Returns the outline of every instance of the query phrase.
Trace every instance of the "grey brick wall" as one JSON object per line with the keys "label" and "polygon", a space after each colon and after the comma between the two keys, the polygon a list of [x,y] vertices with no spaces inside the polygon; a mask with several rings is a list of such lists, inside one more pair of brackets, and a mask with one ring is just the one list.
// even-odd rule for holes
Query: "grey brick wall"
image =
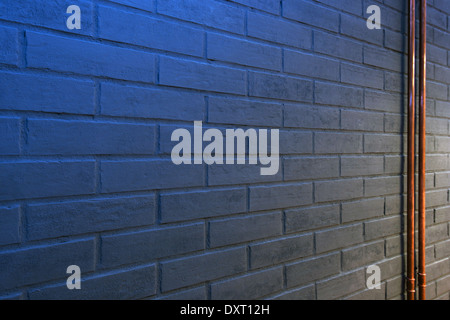
{"label": "grey brick wall", "polygon": [[[11,299],[404,299],[405,163],[407,40],[407,6],[404,0],[109,0],[76,1],[82,12],[82,29],[66,29],[66,9],[73,1],[5,0],[0,1],[0,260],[0,298]],[[450,299],[450,9],[449,0],[428,0],[427,252],[428,299]],[[174,165],[169,157],[173,146],[170,133],[178,127],[192,131],[194,120],[203,121],[204,128],[280,129],[280,171],[273,176],[261,176],[259,165]],[[75,264],[81,267],[82,290],[66,289],[66,267]],[[366,8],[373,3],[381,7],[382,30],[368,30]],[[367,267],[373,264],[381,267],[381,290],[366,289]]]}

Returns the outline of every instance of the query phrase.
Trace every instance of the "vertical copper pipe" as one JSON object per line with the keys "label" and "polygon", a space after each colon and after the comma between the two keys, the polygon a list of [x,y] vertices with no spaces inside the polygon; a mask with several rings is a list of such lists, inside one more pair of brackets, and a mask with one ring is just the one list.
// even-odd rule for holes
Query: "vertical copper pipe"
{"label": "vertical copper pipe", "polygon": [[419,92],[420,96],[419,119],[419,174],[418,213],[419,217],[418,222],[419,226],[418,233],[418,247],[419,251],[418,274],[419,300],[426,300],[426,283],[425,260],[425,226],[426,222],[425,215],[425,182],[426,136],[426,64],[427,60],[426,53],[426,28],[427,20],[426,16],[427,10],[427,0],[421,0],[420,25],[420,46],[419,79]]}
{"label": "vertical copper pipe", "polygon": [[409,52],[408,75],[408,93],[409,97],[408,120],[407,167],[407,300],[414,300],[415,296],[415,284],[414,231],[414,194],[415,190],[414,186],[415,162],[415,105],[415,0],[410,0],[409,5]]}

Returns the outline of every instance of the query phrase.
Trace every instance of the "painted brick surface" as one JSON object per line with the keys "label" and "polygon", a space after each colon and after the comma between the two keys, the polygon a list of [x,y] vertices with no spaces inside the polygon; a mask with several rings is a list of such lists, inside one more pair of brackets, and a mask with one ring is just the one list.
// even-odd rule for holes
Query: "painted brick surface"
{"label": "painted brick surface", "polygon": [[[407,9],[402,0],[374,1],[381,8],[382,30],[369,30],[366,26],[368,0],[132,0],[76,1],[81,10],[81,29],[66,28],[68,0],[2,0],[0,8],[0,299],[404,299],[405,209],[407,82]],[[448,0],[433,0],[428,4],[427,125],[427,294],[430,299],[449,299],[450,289],[450,157],[450,6]],[[182,127],[193,133],[193,121],[203,121],[203,129],[279,129],[280,169],[273,175],[260,175],[260,165],[174,164],[171,160],[171,132]],[[66,268],[73,264],[81,266],[82,290],[68,290]],[[381,268],[381,290],[366,289],[367,267],[373,263]]]}

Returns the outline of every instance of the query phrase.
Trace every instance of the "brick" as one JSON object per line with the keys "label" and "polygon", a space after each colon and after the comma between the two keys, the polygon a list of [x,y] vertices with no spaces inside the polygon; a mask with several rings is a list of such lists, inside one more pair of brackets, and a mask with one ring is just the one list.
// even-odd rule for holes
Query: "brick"
{"label": "brick", "polygon": [[340,253],[334,253],[332,254],[316,257],[298,262],[296,262],[286,265],[286,277],[287,287],[289,288],[304,284],[339,273],[340,271]]}
{"label": "brick", "polygon": [[450,102],[442,101],[436,101],[436,116],[450,118]]}
{"label": "brick", "polygon": [[448,205],[448,191],[446,190],[438,190],[434,191],[430,191],[426,192],[426,203],[427,207],[431,207],[438,206]]}
{"label": "brick", "polygon": [[24,110],[44,112],[49,112],[79,114],[94,114],[94,83],[91,81],[85,81],[63,78],[59,78],[52,76],[41,76],[13,73],[0,72],[0,90],[2,93],[0,96],[0,108],[8,110]]}
{"label": "brick", "polygon": [[284,127],[290,127],[326,129],[338,129],[340,125],[340,116],[339,112],[336,108],[318,107],[310,105],[303,105],[285,104],[284,117]]}
{"label": "brick", "polygon": [[427,97],[431,99],[432,98],[442,100],[447,100],[448,98],[448,88],[446,84],[430,81],[428,79],[427,84]]}
{"label": "brick", "polygon": [[102,267],[107,268],[136,263],[142,263],[165,257],[192,252],[204,249],[204,245],[205,241],[204,236],[204,223],[200,223],[184,226],[156,229],[102,236],[101,241],[102,245],[101,250],[101,261]]}
{"label": "brick", "polygon": [[12,206],[10,207],[0,207],[0,245],[5,245],[9,244],[20,243],[21,237],[21,227],[20,206]]}
{"label": "brick", "polygon": [[427,299],[435,299],[436,295],[436,282],[427,284],[426,291],[426,295]]}
{"label": "brick", "polygon": [[300,52],[289,50],[284,50],[284,70],[285,72],[308,77],[313,78],[325,79],[335,81],[339,81],[339,69],[340,65],[338,61],[311,54],[307,54]]}
{"label": "brick", "polygon": [[255,272],[231,279],[211,284],[211,300],[227,300],[242,299],[247,300],[260,298],[274,292],[278,292],[282,289],[283,277],[283,271],[282,267],[277,267],[277,268]]}
{"label": "brick", "polygon": [[281,155],[307,154],[311,154],[313,151],[313,136],[312,132],[299,131],[293,130],[283,130],[279,132],[280,137],[279,138],[280,149],[279,151]]}
{"label": "brick", "polygon": [[201,286],[193,289],[189,289],[175,292],[176,293],[170,294],[156,298],[156,300],[207,300],[207,295],[205,286]]}
{"label": "brick", "polygon": [[364,99],[364,105],[366,109],[400,113],[401,111],[402,98],[400,95],[387,92],[367,90],[366,89]]}
{"label": "brick", "polygon": [[434,225],[427,227],[426,232],[426,238],[425,243],[429,244],[442,241],[448,239],[448,227],[447,223],[442,223],[440,224]]}
{"label": "brick", "polygon": [[363,11],[363,7],[361,2],[356,2],[352,0],[318,0],[318,2],[322,3],[340,10],[344,11],[358,15]]}
{"label": "brick", "polygon": [[153,154],[155,151],[155,127],[151,125],[99,122],[54,120],[28,119],[27,125],[28,133],[28,144],[27,153],[43,155],[46,154],[69,155],[96,154]]}
{"label": "brick", "polygon": [[262,166],[258,165],[243,164],[237,165],[218,165],[214,164],[208,166],[208,185],[213,186],[227,185],[244,184],[250,183],[252,184],[256,183],[269,182],[278,182],[282,181],[282,172],[281,167],[277,174],[273,175],[261,175],[260,172]]}
{"label": "brick", "polygon": [[339,25],[339,14],[335,11],[330,10],[322,6],[317,5],[309,3],[302,0],[284,0],[283,3],[283,16],[287,18],[291,19],[307,24],[333,31],[337,32]]}
{"label": "brick", "polygon": [[94,25],[95,27],[94,16],[94,6],[92,2],[88,1],[77,1],[76,5],[80,7],[81,14],[81,29],[68,30],[66,24],[66,19],[71,15],[66,13],[67,8],[74,3],[69,0],[55,0],[50,3],[44,0],[26,0],[19,2],[12,0],[4,0],[0,5],[0,19],[17,22],[25,24],[44,27],[72,33],[88,35],[93,35]]}
{"label": "brick", "polygon": [[407,119],[408,118],[403,115],[389,114],[385,114],[384,117],[384,131],[388,133],[403,133],[407,131]]}
{"label": "brick", "polygon": [[441,295],[445,293],[449,294],[448,293],[449,290],[450,292],[450,275],[436,281],[436,285],[437,295]]}
{"label": "brick", "polygon": [[299,24],[277,18],[264,15],[254,12],[248,12],[247,29],[248,36],[294,47],[304,49],[310,49],[312,45],[312,34],[311,30]]}
{"label": "brick", "polygon": [[336,153],[342,154],[347,153],[362,153],[363,149],[363,140],[361,134],[350,133],[322,132],[317,132],[314,136],[314,149],[315,153],[323,154]]}
{"label": "brick", "polygon": [[435,298],[434,300],[441,300],[445,301],[450,299],[450,294],[448,293],[446,293],[441,296]]}
{"label": "brick", "polygon": [[299,289],[295,289],[287,291],[285,291],[282,293],[272,298],[272,299],[277,300],[290,300],[294,301],[303,300],[314,300],[315,298],[315,285],[308,285],[310,286],[303,287]]}
{"label": "brick", "polygon": [[450,5],[447,1],[443,0],[436,0],[434,1],[435,7],[436,7],[448,13],[450,13]]}
{"label": "brick", "polygon": [[190,192],[186,192],[162,194],[160,199],[161,215],[161,222],[163,223],[204,218],[245,212],[247,207],[246,190],[243,188],[238,188],[234,189],[208,190]]}
{"label": "brick", "polygon": [[340,220],[340,210],[339,205],[329,205],[327,206],[320,206],[308,208],[297,209],[293,209],[285,210],[285,227],[286,233],[311,230],[324,227],[328,227],[339,224]]}
{"label": "brick", "polygon": [[264,11],[269,13],[278,14],[280,10],[280,4],[278,0],[231,0],[234,2],[239,3],[246,6]]}
{"label": "brick", "polygon": [[345,63],[341,63],[341,82],[355,85],[363,87],[367,87],[375,89],[383,89],[384,85],[384,75],[382,71],[376,69],[364,67],[357,65],[353,65]]}
{"label": "brick", "polygon": [[450,35],[449,33],[445,31],[441,31],[440,29],[434,28],[433,41],[434,44],[444,48],[448,50],[450,49],[450,44],[449,46],[450,39]]}
{"label": "brick", "polygon": [[445,83],[449,83],[450,81],[450,68],[441,66],[439,65],[435,65],[435,80],[439,82]]}
{"label": "brick", "polygon": [[147,0],[143,2],[144,1],[134,0],[107,0],[109,1],[125,5],[131,7],[140,9],[151,12],[153,11],[154,7],[155,0]]}
{"label": "brick", "polygon": [[364,222],[364,228],[365,240],[368,241],[396,234],[400,234],[402,230],[402,224],[401,217],[397,216],[396,216],[375,220],[374,221]]}
{"label": "brick", "polygon": [[249,72],[249,95],[255,97],[260,97],[284,100],[298,101],[299,102],[303,101],[305,102],[312,101],[312,82],[310,81],[299,79],[291,77],[255,72]]}
{"label": "brick", "polygon": [[344,271],[347,271],[358,268],[358,267],[382,260],[384,257],[384,240],[362,245],[357,247],[346,249],[342,251],[342,267]]}
{"label": "brick", "polygon": [[363,231],[362,224],[355,224],[352,225],[316,232],[315,236],[316,244],[316,252],[321,253],[341,248],[347,247],[363,242]]}
{"label": "brick", "polygon": [[435,152],[437,151],[435,147],[435,136],[431,136],[429,135],[427,136],[426,137],[426,152],[429,153]]}
{"label": "brick", "polygon": [[387,29],[385,29],[385,47],[399,52],[404,52],[408,46],[408,38],[405,34]]}
{"label": "brick", "polygon": [[228,218],[220,220],[216,220],[209,222],[209,244],[211,248],[216,247],[239,243],[277,236],[282,234],[282,217],[280,212],[273,212],[265,214],[255,215],[233,218]]}
{"label": "brick", "polygon": [[448,126],[449,122],[448,119],[444,119],[438,118],[427,117],[426,126],[426,132],[430,134],[443,135],[447,135],[448,131]]}
{"label": "brick", "polygon": [[312,184],[308,183],[303,184],[288,184],[276,186],[257,186],[249,188],[250,211],[267,210],[282,208],[293,207],[312,203]]}
{"label": "brick", "polygon": [[315,202],[317,202],[343,200],[358,198],[363,196],[363,179],[347,179],[345,180],[323,181],[315,182]]}
{"label": "brick", "polygon": [[361,289],[365,288],[366,284],[364,270],[359,270],[348,273],[340,275],[333,278],[317,283],[317,300],[333,300],[357,291]]}
{"label": "brick", "polygon": [[[400,274],[402,274],[404,266],[404,259],[402,256],[398,256],[382,261],[384,262],[378,262],[377,265],[380,269],[381,279],[382,281],[396,276]],[[369,274],[366,275],[369,276]]]}
{"label": "brick", "polygon": [[[448,165],[448,155],[446,154],[427,154],[426,157],[426,164],[427,168],[433,168],[434,171],[448,170],[449,166]],[[437,138],[436,143],[438,146],[438,148],[441,148],[440,145],[443,141],[446,141],[444,139],[440,141]]]}
{"label": "brick", "polygon": [[435,79],[435,74],[436,74],[435,70],[437,69],[438,65],[428,62],[427,63],[427,67],[426,65],[427,70],[426,71],[427,75],[427,79]]}
{"label": "brick", "polygon": [[20,154],[20,141],[21,137],[20,128],[20,118],[14,118],[10,117],[6,118],[0,117],[0,135],[2,138],[0,145],[0,155],[16,155]]}
{"label": "brick", "polygon": [[331,105],[353,107],[361,107],[363,104],[363,92],[360,88],[356,88],[344,86],[336,84],[333,84],[317,82],[315,84],[315,102],[318,104]]}
{"label": "brick", "polygon": [[35,68],[44,68],[56,71],[98,76],[118,79],[151,83],[155,82],[155,56],[149,53],[81,40],[77,40],[58,36],[52,36],[45,34],[27,31],[26,35],[27,45],[27,57],[28,67]]}
{"label": "brick", "polygon": [[136,267],[129,269],[97,274],[93,276],[86,277],[82,277],[81,284],[81,290],[68,290],[65,283],[63,284],[52,285],[36,289],[30,290],[30,299],[35,300],[105,300],[120,300],[131,299],[129,300],[139,299],[156,294],[156,268],[154,264]]}
{"label": "brick", "polygon": [[379,113],[374,113],[365,111],[363,112],[359,111],[347,110],[341,110],[341,128],[345,130],[371,131],[383,131],[384,127],[384,121],[383,114]]}
{"label": "brick", "polygon": [[318,157],[296,157],[294,158],[285,158],[284,163],[284,170],[285,180],[307,180],[312,179],[333,178],[339,176],[339,158],[335,157],[326,158]]}
{"label": "brick", "polygon": [[158,3],[158,13],[180,19],[235,33],[242,34],[244,33],[244,10],[217,2],[199,2],[195,0],[169,0]]}
{"label": "brick", "polygon": [[209,97],[208,102],[208,122],[228,124],[257,125],[282,127],[283,115],[282,105],[277,103],[265,103],[257,101],[236,99],[230,99],[218,97]]}
{"label": "brick", "polygon": [[398,135],[384,134],[364,134],[364,152],[367,153],[400,153],[402,146],[403,137]]}
{"label": "brick", "polygon": [[391,194],[395,194],[399,193],[402,181],[401,177],[395,176],[390,177],[384,177],[370,178],[366,178],[364,182],[364,195],[369,197],[374,196],[386,195]]}
{"label": "brick", "polygon": [[282,65],[282,56],[281,49],[276,47],[257,43],[212,33],[209,33],[207,37],[207,58],[211,60],[215,60],[228,62],[246,66],[251,66],[264,69],[269,69],[277,71],[281,71]]}
{"label": "brick", "polygon": [[438,64],[447,65],[445,56],[446,50],[437,46],[433,44],[427,44],[427,60],[431,62],[440,63]]}
{"label": "brick", "polygon": [[80,240],[43,246],[35,246],[17,250],[8,251],[0,253],[0,288],[4,290],[42,282],[50,280],[62,279],[66,279],[67,275],[66,273],[67,267],[74,264],[79,266],[82,272],[86,273],[94,270],[94,250],[95,244],[94,240]]}
{"label": "brick", "polygon": [[[383,6],[382,5],[381,10],[382,11],[384,16],[384,20],[382,20],[382,25],[391,29],[396,30],[394,31],[406,32],[407,24],[406,25],[407,18],[406,13],[401,10],[399,10],[403,12],[398,12],[398,10],[393,10],[390,8]],[[365,15],[369,17],[369,14]]]}
{"label": "brick", "polygon": [[442,259],[448,257],[450,254],[450,239],[435,244],[435,253],[436,259]]}
{"label": "brick", "polygon": [[57,196],[80,195],[92,194],[95,192],[94,179],[95,161],[85,160],[87,161],[41,161],[7,162],[0,163],[0,181],[5,181],[8,183],[0,185],[0,200],[13,200]]}
{"label": "brick", "polygon": [[350,40],[347,38],[339,37],[336,35],[322,32],[318,31],[314,31],[314,51],[319,52],[324,54],[342,59],[349,60],[357,62],[362,62],[363,56],[363,47],[360,43]]}
{"label": "brick", "polygon": [[402,254],[402,251],[406,244],[406,236],[391,236],[393,237],[386,238],[386,256],[387,258],[400,255]]}
{"label": "brick", "polygon": [[427,281],[431,281],[439,278],[450,273],[450,267],[449,258],[447,257],[446,259],[440,260],[431,264],[427,265],[427,270],[426,268],[427,274]]}
{"label": "brick", "polygon": [[446,222],[450,221],[450,206],[446,206],[444,207],[436,208],[435,211],[435,222],[438,223],[442,222]]}
{"label": "brick", "polygon": [[205,107],[205,103],[203,95],[169,90],[161,90],[150,88],[127,86],[109,83],[101,83],[101,96],[100,100],[101,108],[101,113],[105,115],[142,118],[167,119],[193,121],[203,119],[203,111]]}
{"label": "brick", "polygon": [[360,220],[364,220],[376,217],[382,216],[384,212],[384,198],[376,198],[374,199],[365,199],[360,201],[345,203],[342,204],[342,222],[347,222]]}
{"label": "brick", "polygon": [[[99,38],[140,46],[185,54],[194,56],[203,57],[203,52],[204,32],[197,29],[189,28],[183,26],[178,23],[173,23],[155,19],[151,17],[137,14],[135,12],[131,13],[109,7],[99,6],[98,20]],[[128,28],[122,28],[125,24]]]}
{"label": "brick", "polygon": [[221,278],[227,276],[245,271],[247,265],[246,252],[245,248],[235,248],[222,251],[216,251],[198,255],[195,255],[170,261],[160,263],[161,271],[161,289],[163,293],[171,290],[185,287],[191,285]]}
{"label": "brick", "polygon": [[396,214],[400,213],[404,211],[406,207],[406,195],[402,195],[398,194],[398,195],[387,196],[385,197],[386,201],[385,208],[385,214],[388,215]]}
{"label": "brick", "polygon": [[[407,83],[407,77],[402,76],[402,74],[395,72],[385,71],[385,86],[386,90],[393,92],[402,93],[402,95],[392,95],[391,99],[396,97],[400,98],[400,102],[403,97],[406,103],[406,94],[403,94],[406,92],[408,84]],[[375,98],[376,97],[372,96],[372,103],[376,103]],[[398,111],[395,112],[399,113],[402,113],[401,109],[398,105]],[[372,95],[375,95],[379,93],[373,92],[372,91]],[[379,103],[379,107],[382,107],[382,103]],[[385,92],[378,92],[382,94]]]}
{"label": "brick", "polygon": [[372,156],[368,157],[364,156],[342,156],[341,159],[341,176],[361,176],[381,174],[384,172],[384,160],[382,156]]}
{"label": "brick", "polygon": [[0,42],[2,43],[2,47],[0,49],[0,63],[8,64],[17,66],[19,61],[19,55],[18,50],[19,46],[18,37],[18,33],[17,29],[8,27],[3,27],[3,25],[0,29]]}
{"label": "brick", "polygon": [[[364,64],[376,67],[383,69],[394,71],[400,73],[407,69],[407,64],[404,54],[384,49],[365,46],[364,49]],[[373,72],[369,73],[372,77]]]}
{"label": "brick", "polygon": [[386,0],[384,1],[385,5],[389,6],[400,11],[404,11],[402,10],[406,9],[403,2],[396,0]]}
{"label": "brick", "polygon": [[245,72],[237,69],[196,62],[182,59],[178,59],[166,57],[160,57],[160,84],[169,86],[180,87],[209,91],[239,94],[245,94],[246,83],[245,82]]}
{"label": "brick", "polygon": [[164,154],[171,155],[172,149],[180,142],[176,141],[171,141],[171,137],[173,132],[178,129],[184,129],[188,130],[192,137],[194,134],[194,128],[193,124],[187,125],[183,124],[173,125],[160,124],[159,127],[159,153]]}
{"label": "brick", "polygon": [[2,295],[0,298],[1,301],[8,300],[24,300],[24,293],[20,292],[16,292],[18,293],[13,293],[5,295]]}
{"label": "brick", "polygon": [[[450,152],[450,137],[446,136],[437,136],[436,138],[435,136],[435,141],[436,151],[439,152]],[[428,156],[431,157],[431,156],[432,155]],[[438,157],[440,156],[435,156]],[[441,168],[443,167],[438,167]]]}
{"label": "brick", "polygon": [[151,190],[166,188],[193,186],[199,186],[203,185],[203,170],[202,166],[184,165],[177,166],[169,160],[126,160],[108,161],[101,161],[101,192],[104,193],[128,191]]}
{"label": "brick", "polygon": [[340,32],[343,34],[356,39],[372,43],[380,46],[383,45],[383,29],[375,29],[371,30],[366,27],[367,22],[365,17],[357,17],[345,14],[341,14],[340,28]]}
{"label": "brick", "polygon": [[250,245],[250,260],[251,268],[254,269],[266,266],[274,265],[291,260],[297,259],[311,255],[313,252],[313,238],[312,234],[305,234],[307,235],[296,236],[269,241],[257,244]]}
{"label": "brick", "polygon": [[26,211],[27,231],[27,238],[31,240],[54,238],[65,236],[126,228],[153,224],[155,221],[155,202],[154,195],[146,195],[144,196],[136,196],[116,198],[98,198],[87,200],[67,201],[63,202],[39,204],[29,204]]}
{"label": "brick", "polygon": [[400,276],[396,277],[386,281],[386,298],[389,299],[398,295],[399,295],[403,294],[404,283],[405,279],[404,280],[403,276]]}
{"label": "brick", "polygon": [[351,296],[346,297],[345,300],[356,300],[360,301],[369,300],[385,300],[386,285],[385,283],[381,283],[379,289],[367,289],[351,295]]}

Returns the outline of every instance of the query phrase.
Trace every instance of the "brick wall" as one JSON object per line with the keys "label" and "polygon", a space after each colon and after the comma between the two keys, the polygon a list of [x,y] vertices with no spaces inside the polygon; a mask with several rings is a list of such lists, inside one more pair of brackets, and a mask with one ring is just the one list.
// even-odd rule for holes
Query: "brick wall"
{"label": "brick wall", "polygon": [[[407,10],[405,0],[206,0],[101,0],[87,1],[1,0],[0,13],[0,297],[18,299],[142,299],[404,299],[405,157]],[[428,17],[427,254],[428,298],[450,299],[450,170],[450,6],[448,0],[429,0]],[[280,170],[276,175],[261,176],[256,165],[173,165],[170,156],[173,145],[171,134],[177,127],[192,130],[194,120],[203,121],[204,128],[280,129]],[[81,268],[82,290],[66,289],[66,267],[76,264]],[[375,264],[381,268],[382,290],[366,290],[367,266]],[[66,8],[73,3],[81,8],[81,30],[66,29]],[[382,30],[368,30],[366,8],[373,3],[381,8]]]}

